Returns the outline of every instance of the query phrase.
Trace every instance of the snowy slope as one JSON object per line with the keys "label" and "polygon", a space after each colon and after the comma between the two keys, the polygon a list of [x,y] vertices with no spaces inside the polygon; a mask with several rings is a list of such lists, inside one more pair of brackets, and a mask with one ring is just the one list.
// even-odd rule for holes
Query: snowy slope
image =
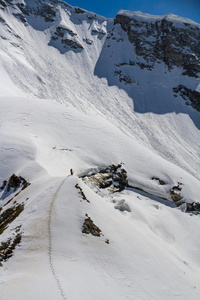
{"label": "snowy slope", "polygon": [[[179,210],[171,199],[170,190],[180,184],[182,201],[188,203],[199,202],[200,174],[199,154],[200,144],[200,123],[199,112],[173,96],[172,88],[183,83],[191,89],[196,89],[200,79],[182,75],[181,68],[175,67],[169,71],[163,62],[155,63],[153,71],[140,68],[138,63],[145,62],[135,54],[126,32],[114,21],[68,5],[59,1],[2,1],[0,3],[0,54],[0,185],[14,173],[23,177],[32,184],[18,194],[19,190],[6,193],[4,189],[0,189],[0,215],[19,204],[24,205],[24,209],[0,236],[0,245],[20,232],[22,238],[12,257],[2,263],[0,270],[0,291],[2,300],[45,299],[167,299],[198,300],[200,295],[200,270],[199,266],[200,228],[199,213],[185,213],[184,203]],[[92,184],[85,184],[80,177],[98,172],[107,166],[122,163],[127,172],[130,188],[111,194],[108,189],[100,190]],[[162,17],[120,11],[125,16],[140,20],[146,19],[157,21],[168,18],[180,28],[184,22],[199,27],[191,21],[170,15]],[[81,233],[86,213],[102,231],[102,235],[98,237]],[[119,73],[137,79],[137,85],[133,86],[118,78]],[[129,211],[122,212],[115,207],[123,202],[128,205]],[[77,188],[77,183],[90,202],[85,201]],[[132,66],[127,63],[135,57],[138,64]],[[74,176],[68,176],[71,166],[74,170]]]}
{"label": "snowy slope", "polygon": [[[114,26],[112,21],[88,12],[75,13],[75,9],[59,2],[57,6],[53,6],[56,12],[52,22],[45,22],[43,15],[48,12],[43,11],[34,16],[34,12],[23,15],[28,19],[25,23],[21,21],[19,8],[10,6],[0,12],[5,23],[1,26],[1,34],[3,42],[1,48],[1,57],[3,69],[1,73],[2,79],[1,95],[6,93],[9,95],[27,93],[40,98],[55,99],[59,102],[71,103],[82,111],[87,111],[89,106],[99,111],[105,116],[129,135],[146,145],[163,157],[177,164],[199,179],[199,163],[199,113],[192,108],[185,105],[181,98],[174,98],[172,88],[181,84],[186,85],[190,88],[195,89],[199,83],[199,79],[181,75],[182,69],[175,67],[169,72],[163,62],[156,63],[153,71],[142,69],[138,65],[130,66],[125,64],[135,59],[141,64],[144,60],[139,57],[135,57],[134,48],[130,43],[127,35],[118,24]],[[120,82],[114,72],[121,72],[131,77],[136,84],[130,85]],[[66,44],[73,40],[84,48],[72,48]],[[12,88],[7,91],[8,84],[4,84],[5,80],[9,80],[9,84]],[[30,8],[35,2],[29,1]],[[123,38],[124,42],[118,42],[119,38]],[[120,68],[115,65],[122,64]],[[113,39],[109,38],[113,34]]]}
{"label": "snowy slope", "polygon": [[[125,135],[116,127],[95,113],[86,115],[69,106],[52,101],[22,98],[9,98],[0,100],[4,109],[1,115],[2,124],[0,132],[8,138],[1,140],[1,153],[4,160],[6,178],[14,171],[26,178],[32,185],[13,199],[4,209],[12,206],[15,200],[20,203],[25,202],[25,208],[23,212],[1,236],[1,241],[5,241],[12,236],[13,229],[22,224],[22,241],[20,247],[16,247],[15,254],[1,268],[1,299],[106,299],[132,299],[139,297],[157,299],[175,299],[179,294],[182,299],[198,299],[200,290],[199,281],[199,216],[186,214],[170,205],[171,203],[138,191],[129,190],[119,193],[100,196],[82,182],[76,175],[91,172],[102,166],[123,161],[128,172],[129,181],[158,195],[166,196],[171,186],[181,180],[184,184],[184,193],[191,201],[198,198],[198,181],[178,167],[164,160]],[[103,234],[100,238],[80,233],[86,212],[100,228]],[[132,211],[122,213],[114,208],[115,202],[124,199]],[[78,182],[90,203],[85,202],[74,187]],[[156,175],[169,183],[165,186],[160,186],[150,178]],[[73,166],[76,174],[70,178],[68,169]],[[135,149],[134,156],[128,155],[124,149]],[[2,205],[6,204],[10,196],[2,201]],[[108,246],[105,242],[106,238],[111,242]],[[15,160],[9,159],[15,154]]]}
{"label": "snowy slope", "polygon": [[[59,187],[62,180],[55,182],[51,181],[46,189],[41,202],[41,197],[34,197],[33,203],[27,207],[27,213],[32,224],[26,232],[22,245],[16,253],[17,259],[8,262],[1,277],[1,299],[133,299],[138,298],[149,299],[174,299],[179,296],[183,299],[199,299],[199,271],[198,267],[199,255],[198,247],[199,243],[199,222],[190,216],[161,205],[157,209],[155,204],[144,198],[138,200],[135,195],[122,195],[129,199],[133,213],[126,215],[115,210],[111,204],[105,201],[83,186],[84,191],[91,202],[82,201],[74,187],[77,182],[81,185],[80,180],[75,177],[67,178],[54,198],[54,193]],[[99,238],[80,234],[85,213],[89,214],[105,235]],[[111,244],[107,245],[104,241],[108,237]],[[51,226],[49,231],[49,214],[51,214]],[[38,219],[32,218],[36,211]],[[47,205],[54,201],[52,208]],[[195,233],[191,236],[194,227],[196,228]]]}

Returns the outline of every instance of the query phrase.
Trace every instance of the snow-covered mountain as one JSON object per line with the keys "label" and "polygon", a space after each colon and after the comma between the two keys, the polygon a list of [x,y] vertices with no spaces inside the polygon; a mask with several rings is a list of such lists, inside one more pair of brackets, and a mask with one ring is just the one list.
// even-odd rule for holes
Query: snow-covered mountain
{"label": "snow-covered mountain", "polygon": [[[200,299],[199,268],[200,227],[199,212],[200,166],[200,25],[190,20],[170,14],[163,16],[153,16],[139,12],[120,11],[115,19],[108,19],[58,0],[0,0],[0,195],[0,291],[2,300],[27,299],[156,299]],[[68,175],[71,167],[74,171],[74,176]]]}

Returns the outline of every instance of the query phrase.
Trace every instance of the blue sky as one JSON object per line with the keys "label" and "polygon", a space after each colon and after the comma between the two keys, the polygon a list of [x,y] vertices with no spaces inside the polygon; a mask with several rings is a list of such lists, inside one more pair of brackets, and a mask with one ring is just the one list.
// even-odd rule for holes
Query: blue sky
{"label": "blue sky", "polygon": [[73,6],[77,6],[93,12],[108,18],[114,18],[120,9],[125,9],[133,11],[139,11],[155,15],[163,15],[169,12],[180,16],[188,18],[196,22],[200,23],[200,0],[103,0],[99,1],[95,0],[66,0],[67,3]]}

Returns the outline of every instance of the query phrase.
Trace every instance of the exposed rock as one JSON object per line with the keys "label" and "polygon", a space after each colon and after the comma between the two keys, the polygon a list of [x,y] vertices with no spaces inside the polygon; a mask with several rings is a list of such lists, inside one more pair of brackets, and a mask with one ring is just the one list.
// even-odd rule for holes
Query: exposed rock
{"label": "exposed rock", "polygon": [[[6,19],[3,19],[0,15],[0,23],[1,23],[6,27],[8,32],[10,33],[15,37],[19,39],[21,39],[21,38],[8,24],[5,20]],[[4,36],[0,36],[0,38],[2,38],[4,40],[9,40]]]}
{"label": "exposed rock", "polygon": [[4,242],[2,241],[0,245],[0,262],[0,266],[2,266],[2,263],[1,262],[6,261],[11,257],[13,256],[15,248],[21,243],[22,236],[22,232],[20,232],[21,228],[21,225],[20,225],[16,227],[14,232],[12,232],[12,236],[9,238]]}
{"label": "exposed rock", "polygon": [[176,205],[181,211],[186,212],[195,212],[200,213],[200,203],[198,202],[188,203],[184,201],[179,201],[174,203],[176,204]]}
{"label": "exposed rock", "polygon": [[96,14],[92,15],[87,15],[88,20],[91,21],[96,19]]}
{"label": "exposed rock", "polygon": [[6,24],[4,23],[6,23],[4,19],[1,17],[0,18],[0,23]]}
{"label": "exposed rock", "polygon": [[64,44],[68,46],[73,49],[84,49],[84,47],[78,42],[72,39],[63,39],[61,40],[62,44]]}
{"label": "exposed rock", "polygon": [[125,75],[121,76],[120,75],[120,80],[119,78],[120,82],[125,82],[127,84],[132,84],[134,81],[129,77]]}
{"label": "exposed rock", "polygon": [[90,202],[86,197],[81,187],[77,184],[75,185],[76,189],[80,190],[79,191],[80,196],[81,194],[82,199],[88,202],[89,204]]}
{"label": "exposed rock", "polygon": [[[19,188],[25,189],[28,185],[29,185],[31,184],[27,182],[24,178],[20,176],[16,176],[14,173],[9,179],[7,182],[7,185],[5,187],[5,192],[10,192],[11,189],[15,189],[13,190],[16,191],[18,187]],[[5,180],[4,183],[5,185]]]}
{"label": "exposed rock", "polygon": [[24,209],[24,204],[16,204],[18,205],[13,205],[13,206],[3,211],[0,215],[0,234],[1,234],[6,230],[10,223],[12,223],[21,213]]}
{"label": "exposed rock", "polygon": [[92,29],[92,32],[95,34],[101,34],[105,35],[107,33],[100,29],[95,28],[97,29]]}
{"label": "exposed rock", "polygon": [[80,14],[87,12],[86,11],[78,7],[75,7],[75,13]]}
{"label": "exposed rock", "polygon": [[87,39],[83,39],[83,41],[87,43],[88,45],[92,45],[93,43],[93,41],[89,39],[85,38]]}
{"label": "exposed rock", "polygon": [[10,177],[10,178],[7,185],[7,191],[9,192],[11,188],[15,188],[13,189],[15,190],[20,187],[21,183],[22,179],[23,180],[22,178],[17,176],[14,174]]}
{"label": "exposed rock", "polygon": [[133,66],[137,65],[142,69],[153,70],[154,66],[151,64],[143,64],[145,63],[130,61],[129,59],[129,63],[120,63],[116,65],[116,67],[127,66]]}
{"label": "exposed rock", "polygon": [[200,211],[200,203],[198,202],[194,203],[193,204],[194,211]]}
{"label": "exposed rock", "polygon": [[127,176],[127,172],[122,168],[122,164],[118,164],[120,165],[112,165],[106,168],[101,170],[99,173],[88,176],[84,176],[83,180],[92,182],[93,184],[97,186],[101,189],[110,188],[109,191],[111,192],[115,192],[122,191],[128,184]]}
{"label": "exposed rock", "polygon": [[[69,29],[65,27],[59,26],[58,27],[57,25],[56,30],[52,36],[51,40],[54,41],[58,40],[59,39],[64,48],[68,47],[71,49],[84,49],[80,42],[79,42],[77,37],[77,33],[76,33]],[[51,43],[53,44],[49,43],[55,47],[57,47],[57,44]]]}
{"label": "exposed rock", "polygon": [[100,237],[101,233],[101,229],[100,231],[99,227],[96,226],[91,218],[86,214],[86,218],[87,217],[84,222],[82,230],[82,233],[89,234],[91,233],[92,235]]}
{"label": "exposed rock", "polygon": [[103,181],[99,183],[99,187],[103,189],[106,188],[110,187],[112,184],[112,180],[106,180],[104,181]]}
{"label": "exposed rock", "polygon": [[15,250],[16,246],[20,244],[22,238],[21,234],[17,234],[14,238],[13,241],[10,237],[6,242],[2,242],[0,246],[0,262],[5,261],[6,261],[11,257],[13,256],[14,248]]}
{"label": "exposed rock", "polygon": [[198,202],[194,202],[192,203],[187,203],[187,211],[196,211],[200,212],[200,203]]}
{"label": "exposed rock", "polygon": [[158,181],[160,185],[165,185],[166,184],[165,181],[161,180],[157,177],[152,177],[152,180],[157,180]]}
{"label": "exposed rock", "polygon": [[112,180],[109,180],[112,178],[112,174],[108,173],[101,173],[101,172],[99,173],[86,176],[83,177],[83,181],[88,181],[92,182],[95,186],[97,186],[101,189],[107,188],[108,187],[112,185]]}
{"label": "exposed rock", "polygon": [[1,187],[0,186],[0,190],[4,189],[6,187],[7,181],[8,180],[4,180]]}
{"label": "exposed rock", "polygon": [[175,202],[179,201],[183,198],[180,193],[177,192],[182,190],[182,189],[179,184],[177,186],[173,186],[170,191],[170,195],[173,201]]}
{"label": "exposed rock", "polygon": [[13,15],[24,23],[27,23],[27,21],[24,15],[25,14],[19,13],[14,13]]}
{"label": "exposed rock", "polygon": [[54,34],[58,36],[63,38],[66,33],[67,33],[71,36],[73,36],[71,37],[78,35],[71,30],[67,28],[61,26],[57,26],[56,29],[55,33]]}
{"label": "exposed rock", "polygon": [[[0,188],[0,191],[3,190],[3,192],[1,196],[1,199],[4,199],[9,196],[13,193],[17,191],[17,193],[14,197],[18,195],[19,193],[30,185],[30,183],[26,181],[27,180],[20,176],[16,176],[14,173],[9,179],[10,180],[4,180]],[[10,201],[14,198],[12,198],[8,201]]]}
{"label": "exposed rock", "polygon": [[[43,3],[39,2],[38,3],[37,7],[33,7],[26,5],[26,6],[23,4],[18,4],[18,6],[23,13],[24,14],[28,16],[31,15],[39,16],[43,18],[47,22],[54,22],[56,17],[57,9],[54,5],[47,2],[45,3],[44,1]],[[56,1],[51,1],[52,3]],[[59,3],[57,2],[57,0],[55,4]]]}
{"label": "exposed rock", "polygon": [[153,65],[146,64],[142,63],[137,63],[138,66],[142,69],[153,70]]}
{"label": "exposed rock", "polygon": [[0,4],[3,8],[7,7],[7,5],[5,1],[1,0],[0,0]]}
{"label": "exposed rock", "polygon": [[[136,55],[143,57],[147,62],[147,66],[151,62],[159,62],[163,61],[168,66],[169,70],[175,66],[183,68],[183,75],[187,75],[193,77],[197,77],[200,70],[199,58],[200,56],[200,28],[190,24],[183,24],[183,26],[176,26],[170,21],[166,19],[152,21],[140,20],[123,15],[116,15],[115,24],[120,24],[123,30],[126,31],[130,42],[135,46]],[[187,52],[182,50],[187,48]],[[142,64],[141,67],[145,67]]]}
{"label": "exposed rock", "polygon": [[200,111],[200,93],[198,91],[194,90],[192,90],[182,85],[177,86],[179,87],[173,88],[173,90],[175,93],[180,95],[186,102],[184,102],[188,105],[191,105],[193,107],[197,110]]}

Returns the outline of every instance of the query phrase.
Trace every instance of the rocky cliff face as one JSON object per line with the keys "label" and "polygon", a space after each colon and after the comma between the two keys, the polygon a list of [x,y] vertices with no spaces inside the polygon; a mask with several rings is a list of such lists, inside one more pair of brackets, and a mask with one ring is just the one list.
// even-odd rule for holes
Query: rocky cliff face
{"label": "rocky cliff face", "polygon": [[176,26],[176,23],[174,23],[167,17],[160,20],[149,20],[134,18],[134,14],[132,18],[122,14],[118,14],[115,20],[115,24],[120,24],[124,31],[126,31],[130,42],[135,46],[136,55],[143,57],[146,61],[147,67],[151,68],[154,63],[163,61],[168,66],[169,70],[176,66],[183,69],[183,75],[186,75],[197,78],[200,71],[200,65],[199,61],[200,53],[200,28],[188,23],[182,23],[181,26]]}
{"label": "rocky cliff face", "polygon": [[[121,13],[118,14],[114,21],[114,24],[120,24],[121,28],[126,32],[130,43],[134,45],[134,49],[136,56],[144,59],[144,62],[138,64],[142,69],[153,70],[155,63],[160,63],[164,62],[170,72],[175,66],[182,70],[182,75],[188,76],[194,78],[199,78],[200,72],[200,26],[187,22],[181,22],[172,21],[173,15],[167,15],[161,19],[146,18],[144,17],[138,18],[138,15],[128,15]],[[200,93],[197,91],[193,91],[182,85],[177,86],[179,87],[174,87],[173,91],[181,96],[186,102],[186,104],[190,104],[200,112]],[[125,75],[124,78],[127,83],[131,83],[131,79]],[[130,61],[128,65],[134,65],[135,61]]]}

